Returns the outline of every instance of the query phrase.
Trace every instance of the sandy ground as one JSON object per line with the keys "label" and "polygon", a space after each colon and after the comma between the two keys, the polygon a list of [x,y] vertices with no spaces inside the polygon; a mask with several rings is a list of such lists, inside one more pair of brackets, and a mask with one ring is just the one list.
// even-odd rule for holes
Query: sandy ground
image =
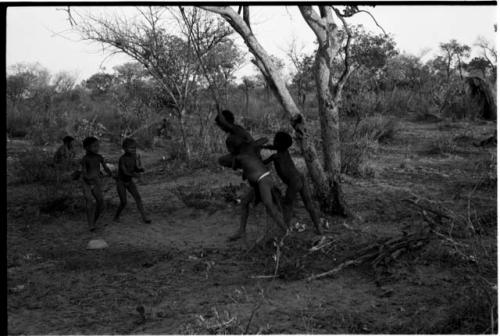
{"label": "sandy ground", "polygon": [[[344,188],[349,206],[359,215],[358,219],[328,218],[331,224],[327,236],[336,242],[328,255],[320,251],[300,260],[313,260],[301,266],[300,276],[266,279],[257,276],[272,274],[274,262],[272,254],[248,252],[242,242],[227,243],[226,238],[238,227],[239,213],[237,205],[228,198],[227,185],[234,185],[234,198],[238,198],[245,190],[237,173],[217,167],[179,170],[175,173],[160,168],[161,149],[143,152],[143,163],[149,170],[137,184],[153,223],[143,225],[131,198],[119,224],[111,221],[118,202],[111,180],[106,181],[106,210],[100,222],[108,225],[96,235],[88,232],[82,209],[46,214],[36,209],[38,185],[8,184],[8,334],[88,334],[257,333],[431,333],[492,332],[488,311],[484,311],[484,298],[474,281],[479,276],[489,284],[496,284],[496,185],[482,183],[487,168],[483,164],[497,148],[476,148],[471,144],[492,134],[496,125],[484,123],[418,123],[403,121],[395,138],[380,146],[370,161],[376,176],[368,178],[345,177]],[[444,240],[434,239],[424,248],[397,259],[382,279],[376,277],[372,268],[363,265],[345,269],[334,276],[308,282],[304,277],[333,268],[344,257],[360,246],[384,237],[396,236],[422,226],[422,214],[403,200],[415,195],[435,201],[461,218],[471,218],[484,227],[480,234],[455,237],[454,241],[468,247],[450,247]],[[311,231],[309,219],[301,203],[295,213],[296,220],[308,225],[306,232],[293,233],[293,239],[309,248],[316,237]],[[262,230],[268,219],[262,205],[251,209],[248,228],[250,241]],[[462,258],[458,251],[475,251],[477,245],[494,264],[493,268]],[[91,238],[103,238],[110,246],[104,250],[85,250]],[[119,148],[106,144],[102,152],[111,162],[119,157]],[[20,141],[8,143],[10,156],[29,143]],[[80,198],[78,186],[74,185],[74,195]],[[496,286],[491,299],[496,302]],[[144,314],[137,312],[139,306],[144,308]],[[447,138],[453,146],[445,146]]]}

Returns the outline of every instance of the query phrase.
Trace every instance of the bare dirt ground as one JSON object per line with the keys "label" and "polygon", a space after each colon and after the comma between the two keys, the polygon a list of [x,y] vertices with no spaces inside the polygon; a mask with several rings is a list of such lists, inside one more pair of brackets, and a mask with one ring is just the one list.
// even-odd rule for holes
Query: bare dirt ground
{"label": "bare dirt ground", "polygon": [[[109,224],[100,232],[92,235],[87,229],[82,204],[74,209],[45,213],[39,209],[38,185],[8,184],[8,334],[57,334],[302,333],[496,333],[496,223],[496,175],[487,177],[496,147],[474,147],[473,143],[494,134],[496,124],[476,122],[417,123],[405,121],[394,139],[380,145],[372,160],[376,176],[369,178],[345,178],[344,187],[349,205],[361,217],[357,219],[329,218],[331,225],[327,235],[334,243],[327,254],[324,250],[306,252],[316,238],[308,225],[306,232],[294,232],[287,247],[290,258],[284,261],[276,278],[258,278],[273,273],[275,263],[269,251],[247,251],[243,242],[227,243],[226,238],[238,227],[239,211],[233,200],[243,193],[241,178],[232,171],[215,167],[195,169],[185,167],[173,172],[161,165],[161,149],[144,153],[144,166],[149,169],[139,183],[139,190],[154,223],[143,225],[131,198],[119,224],[110,221],[118,201],[111,179],[106,181],[107,208],[100,222]],[[361,247],[384,237],[398,236],[423,225],[422,212],[404,200],[416,196],[437,202],[455,216],[447,235],[436,237],[422,248],[396,258],[381,275],[367,265],[348,267],[330,277],[306,281],[308,276],[329,270]],[[249,224],[250,240],[265,225],[267,218],[263,206],[251,208]],[[87,241],[96,237],[105,239],[110,248],[102,250],[86,250]],[[120,154],[119,148],[106,144],[101,152],[113,162]],[[11,156],[30,144],[14,140],[7,145]],[[301,202],[295,215],[299,222],[311,224]],[[73,193],[81,202],[79,189],[75,183]],[[463,228],[468,222],[473,228]]]}

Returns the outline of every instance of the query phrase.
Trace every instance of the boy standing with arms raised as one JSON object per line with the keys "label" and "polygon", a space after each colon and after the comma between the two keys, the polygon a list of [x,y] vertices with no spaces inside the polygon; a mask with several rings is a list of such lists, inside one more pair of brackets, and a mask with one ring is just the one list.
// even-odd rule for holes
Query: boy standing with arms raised
{"label": "boy standing with arms raised", "polygon": [[83,146],[86,152],[85,156],[81,159],[81,178],[84,196],[86,201],[86,207],[87,219],[90,231],[93,232],[96,230],[96,223],[104,207],[104,200],[102,190],[102,185],[100,175],[100,170],[101,164],[108,176],[112,177],[112,173],[105,163],[103,158],[99,153],[99,142],[97,138],[93,137],[88,137],[83,140]]}
{"label": "boy standing with arms raised", "polygon": [[148,224],[152,222],[145,213],[141,197],[139,193],[136,185],[132,179],[139,177],[139,173],[144,172],[144,170],[141,166],[139,158],[136,153],[137,145],[136,141],[131,138],[126,138],[123,142],[122,147],[125,153],[119,159],[118,175],[116,179],[117,183],[117,190],[120,200],[120,204],[114,217],[114,221],[118,221],[121,212],[125,207],[127,203],[127,189],[134,199],[143,221]]}

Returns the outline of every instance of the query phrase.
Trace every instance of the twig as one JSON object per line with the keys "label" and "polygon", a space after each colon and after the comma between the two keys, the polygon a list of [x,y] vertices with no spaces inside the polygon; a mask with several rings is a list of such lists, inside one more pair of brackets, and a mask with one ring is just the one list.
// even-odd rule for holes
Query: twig
{"label": "twig", "polygon": [[310,276],[305,280],[310,281],[316,279],[333,274],[334,273],[338,272],[344,268],[351,265],[355,264],[358,262],[355,258],[355,260],[350,260],[342,263],[333,269],[326,272]]}
{"label": "twig", "polygon": [[261,301],[257,306],[253,309],[249,318],[249,320],[246,326],[244,334],[248,334],[250,327],[252,321],[255,314],[260,307],[261,307],[262,303]]}
{"label": "twig", "polygon": [[250,276],[250,278],[255,279],[266,279],[279,277],[276,275],[253,275],[255,276]]}
{"label": "twig", "polygon": [[371,16],[371,17],[377,26],[383,31],[384,35],[386,35],[387,37],[387,35],[386,31],[382,28],[374,17],[371,13],[365,10],[360,10],[357,12],[362,12],[366,13]]}
{"label": "twig", "polygon": [[212,78],[210,76],[207,70],[203,61],[201,53],[198,47],[197,43],[194,38],[193,33],[192,27],[190,26],[183,7],[179,6],[180,11],[189,33],[188,37],[189,37],[191,41],[202,70],[204,76],[209,84],[210,91],[212,92],[212,98],[214,99],[218,112],[220,112],[221,107],[219,98],[216,90],[217,86],[216,81]]}

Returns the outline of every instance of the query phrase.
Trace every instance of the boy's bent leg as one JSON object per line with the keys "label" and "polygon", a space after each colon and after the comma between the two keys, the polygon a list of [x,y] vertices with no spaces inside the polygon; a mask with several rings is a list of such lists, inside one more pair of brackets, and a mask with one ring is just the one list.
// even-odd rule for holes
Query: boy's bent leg
{"label": "boy's bent leg", "polygon": [[104,199],[101,186],[99,183],[95,183],[97,184],[94,184],[92,189],[92,193],[96,201],[96,207],[94,219],[94,224],[96,223],[102,212],[104,208]]}
{"label": "boy's bent leg", "polygon": [[266,176],[259,181],[259,190],[262,201],[265,205],[266,209],[278,226],[283,232],[286,232],[287,228],[280,212],[277,205],[273,202],[272,191],[273,186],[273,182],[270,176]]}
{"label": "boy's bent leg", "polygon": [[96,204],[94,196],[93,197],[91,186],[86,183],[83,180],[81,183],[84,196],[85,199],[86,211],[87,220],[90,231],[94,231],[95,229],[95,220]]}
{"label": "boy's bent leg", "polygon": [[133,197],[136,203],[138,209],[144,222],[147,223],[151,223],[151,221],[147,216],[145,212],[141,197],[138,191],[136,184],[132,181],[130,181],[130,182],[126,184],[126,187]]}
{"label": "boy's bent leg", "polygon": [[317,234],[322,234],[322,230],[320,224],[319,214],[315,206],[312,198],[312,194],[306,179],[302,176],[303,184],[302,188],[300,191],[301,197],[306,208],[312,220]]}
{"label": "boy's bent leg", "polygon": [[121,213],[125,207],[127,203],[127,199],[126,188],[123,182],[119,180],[117,180],[116,184],[117,188],[117,192],[120,200],[120,203],[118,207],[113,220],[118,221]]}
{"label": "boy's bent leg", "polygon": [[245,237],[246,233],[246,227],[249,213],[249,209],[250,203],[254,200],[255,196],[255,192],[254,188],[251,188],[248,192],[243,198],[241,203],[240,226],[237,232],[229,237],[227,241],[232,241]]}
{"label": "boy's bent leg", "polygon": [[291,183],[287,188],[283,204],[283,215],[285,224],[287,228],[289,228],[293,213],[293,210],[297,194],[300,189],[300,186],[295,183]]}

